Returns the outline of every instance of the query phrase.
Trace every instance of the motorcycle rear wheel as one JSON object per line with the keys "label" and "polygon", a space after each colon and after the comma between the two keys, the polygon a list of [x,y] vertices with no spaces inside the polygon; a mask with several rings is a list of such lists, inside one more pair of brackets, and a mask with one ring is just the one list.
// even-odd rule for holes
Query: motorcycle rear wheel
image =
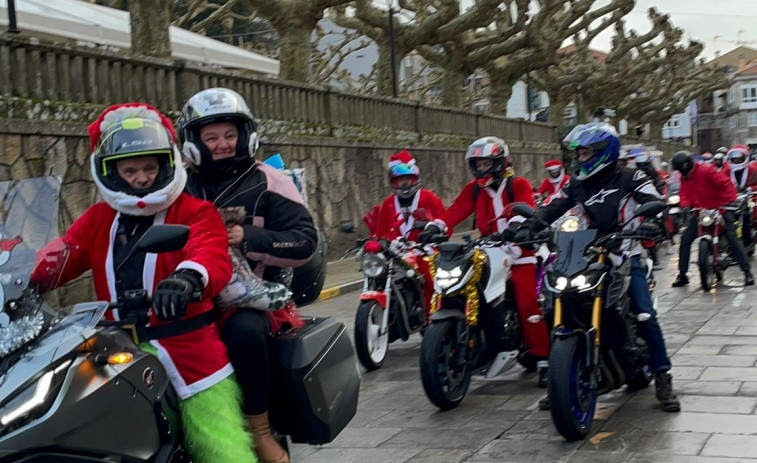
{"label": "motorcycle rear wheel", "polygon": [[556,338],[551,349],[549,361],[550,368],[548,383],[548,390],[550,398],[550,410],[553,422],[559,433],[569,441],[580,440],[585,438],[589,431],[593,422],[596,408],[597,393],[596,386],[592,387],[594,372],[593,366],[587,364],[586,342],[584,336],[570,336],[563,338]]}
{"label": "motorcycle rear wheel", "polygon": [[713,251],[711,242],[703,239],[699,241],[698,258],[699,269],[702,288],[705,292],[708,292],[717,285],[718,278],[716,270],[715,270],[711,260]]}
{"label": "motorcycle rear wheel", "polygon": [[430,401],[442,410],[449,410],[457,407],[466,395],[472,377],[472,360],[464,353],[472,353],[472,348],[464,345],[474,340],[469,336],[461,342],[459,334],[464,327],[464,320],[443,320],[430,324],[427,328],[421,344],[420,367],[421,377],[424,390]]}
{"label": "motorcycle rear wheel", "polygon": [[370,372],[376,370],[382,366],[388,352],[389,336],[388,328],[385,333],[381,334],[381,326],[383,314],[383,310],[376,302],[370,301],[364,301],[358,306],[355,319],[354,332],[354,340],[357,354],[361,364]]}

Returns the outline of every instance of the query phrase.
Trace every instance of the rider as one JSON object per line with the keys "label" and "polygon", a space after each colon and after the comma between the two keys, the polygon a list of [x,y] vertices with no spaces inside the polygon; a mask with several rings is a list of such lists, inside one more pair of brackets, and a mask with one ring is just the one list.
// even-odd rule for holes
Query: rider
{"label": "rider", "polygon": [[543,164],[548,175],[543,181],[538,189],[538,193],[545,199],[550,197],[560,191],[568,181],[570,177],[566,175],[563,163],[558,160],[552,159]]}
{"label": "rider", "polygon": [[[379,210],[376,236],[390,240],[401,237],[405,237],[411,241],[417,241],[419,233],[427,223],[440,215],[444,210],[444,205],[441,199],[431,190],[419,188],[420,180],[420,173],[415,158],[406,150],[391,155],[388,165],[388,174],[390,183],[395,193],[387,197],[382,203]],[[418,270],[422,273],[425,282],[424,289],[425,307],[431,307],[431,301],[434,291],[433,281],[426,259],[417,259]]]}
{"label": "rider", "polygon": [[[550,203],[536,212],[536,217],[528,220],[515,233],[515,242],[530,241],[532,235],[545,227],[544,223],[550,223],[578,204],[589,218],[591,228],[596,228],[600,236],[621,231],[621,224],[631,215],[638,204],[662,198],[648,177],[639,170],[619,168],[617,164],[620,142],[615,128],[608,124],[599,122],[577,126],[564,141],[575,151],[574,174],[571,181]],[[639,333],[648,345],[650,355],[649,364],[650,370],[655,374],[656,396],[666,411],[680,411],[680,404],[672,387],[671,362],[667,354],[664,340],[649,291],[645,267],[640,258],[641,247],[634,245],[623,252],[631,258],[631,279],[628,292],[631,302],[631,309],[637,314],[650,314],[651,318],[639,323]],[[662,233],[658,226],[650,221],[639,226],[636,232],[652,237]],[[540,408],[549,408],[548,397],[540,402]]]}
{"label": "rider", "polygon": [[711,152],[705,152],[701,154],[701,160],[700,162],[707,165],[712,164],[714,156]]}
{"label": "rider", "polygon": [[[673,169],[681,173],[680,192],[680,204],[682,208],[692,207],[706,209],[719,209],[737,200],[737,193],[733,183],[725,176],[715,171],[713,167],[695,162],[690,152],[686,151],[680,151],[674,155],[671,161]],[[678,287],[688,285],[689,281],[686,275],[689,266],[691,244],[696,239],[697,231],[697,218],[693,216],[681,237],[679,252],[679,274],[671,286]],[[724,211],[723,216],[725,224],[725,235],[731,247],[732,252],[744,273],[746,286],[754,285],[754,279],[750,269],[750,265],[741,242],[737,237],[733,223],[735,219],[732,212]]]}
{"label": "rider", "polygon": [[722,153],[719,151],[713,155],[713,166],[718,172],[722,172],[730,176],[730,163],[726,162],[726,153]]}
{"label": "rider", "polygon": [[[246,103],[238,93],[226,88],[212,88],[201,91],[190,98],[183,108],[179,120],[180,136],[184,142],[183,153],[192,168],[188,189],[193,195],[210,200],[218,208],[244,208],[245,223],[229,225],[228,230],[228,245],[241,249],[255,273],[267,280],[278,281],[282,272],[281,267],[295,267],[306,263],[316,248],[317,234],[311,215],[291,178],[278,170],[255,160],[255,152],[258,147],[257,124]],[[271,375],[269,347],[273,335],[285,324],[295,322],[286,308],[277,311],[237,310],[226,319],[222,329],[222,338],[229,351],[229,356],[244,394],[244,411],[256,441],[256,451],[263,462],[289,462],[287,454],[271,435],[268,416]]]}
{"label": "rider", "polygon": [[[635,163],[635,168],[645,173],[651,180],[654,186],[661,195],[667,195],[667,184],[665,180],[658,170],[654,166],[652,162],[653,158],[644,148],[638,148],[631,151],[631,155]],[[656,241],[651,240],[648,242],[644,242],[643,244],[653,262],[653,268],[658,269],[660,265],[657,250]],[[670,241],[670,237],[665,229],[663,229],[666,241]],[[664,224],[667,218],[665,213],[662,220]],[[667,173],[665,172],[665,178],[667,178]]]}
{"label": "rider", "polygon": [[[729,159],[730,168],[728,173],[731,180],[734,184],[739,192],[750,191],[757,191],[757,163],[750,162],[750,158],[749,147],[742,145],[735,145],[728,151],[727,155]],[[747,207],[742,215],[742,235],[745,248],[752,244],[752,222],[753,218],[752,211]]]}
{"label": "rider", "polygon": [[[216,323],[212,300],[231,278],[231,263],[227,252],[226,233],[221,217],[211,204],[182,193],[187,179],[179,151],[175,146],[175,133],[171,122],[155,108],[143,103],[129,103],[109,107],[89,126],[92,175],[103,201],[92,206],[70,226],[62,239],[70,251],[58,287],[90,269],[98,299],[115,302],[121,300],[126,291],[144,289],[152,296],[153,305],[149,315],[145,313],[149,342],[143,342],[139,347],[157,355],[165,367],[174,388],[181,399],[180,405],[185,441],[194,461],[209,463],[224,461],[257,462],[240,408],[239,389]],[[158,254],[136,254],[114,275],[115,270],[146,231],[152,224],[180,224],[189,226],[189,240],[182,250]],[[38,283],[45,282],[45,257],[47,250],[60,249],[58,240],[40,252],[41,262],[31,278]],[[125,306],[108,314],[110,318],[125,318],[129,313]],[[192,295],[200,292],[201,296],[197,303]]]}
{"label": "rider", "polygon": [[[465,158],[474,178],[464,187],[451,206],[436,219],[429,223],[419,237],[419,241],[423,242],[459,224],[475,212],[476,224],[481,236],[488,236],[505,230],[511,222],[523,221],[520,215],[509,220],[501,217],[507,205],[517,202],[535,205],[531,184],[526,178],[515,175],[508,146],[502,139],[491,136],[479,139],[469,146]],[[539,373],[539,385],[545,388],[547,379],[549,344],[548,331],[538,301],[536,291],[536,258],[532,251],[508,244],[508,248],[514,259],[511,269],[511,277],[514,296],[523,329],[525,343],[528,347],[528,353],[536,362]],[[486,333],[493,339],[501,339],[502,323],[501,314],[487,314],[489,319],[485,325]]]}

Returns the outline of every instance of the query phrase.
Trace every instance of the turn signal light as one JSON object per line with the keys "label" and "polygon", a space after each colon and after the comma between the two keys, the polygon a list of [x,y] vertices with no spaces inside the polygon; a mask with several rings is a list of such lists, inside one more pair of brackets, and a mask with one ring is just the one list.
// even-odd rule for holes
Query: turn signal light
{"label": "turn signal light", "polygon": [[122,352],[120,353],[112,354],[108,356],[107,363],[111,365],[119,365],[128,363],[133,360],[133,354],[126,352]]}

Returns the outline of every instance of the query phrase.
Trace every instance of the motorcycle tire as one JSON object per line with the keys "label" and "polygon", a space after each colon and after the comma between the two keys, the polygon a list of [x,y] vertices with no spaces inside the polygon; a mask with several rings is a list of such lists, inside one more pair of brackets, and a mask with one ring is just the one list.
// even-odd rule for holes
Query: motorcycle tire
{"label": "motorcycle tire", "polygon": [[[427,396],[432,403],[442,410],[450,410],[457,407],[465,397],[470,384],[472,373],[472,358],[461,358],[461,352],[471,352],[471,348],[461,349],[459,328],[464,326],[464,320],[442,320],[431,324],[427,328],[421,344],[420,367],[421,377],[424,390]],[[472,339],[466,339],[464,344],[469,344]]]}
{"label": "motorcycle tire", "polygon": [[707,240],[700,240],[698,252],[698,261],[701,283],[703,291],[708,292],[717,285],[717,273],[712,264],[712,243]]}
{"label": "motorcycle tire", "polygon": [[383,314],[383,309],[376,303],[372,301],[367,301],[362,303],[358,306],[355,319],[354,330],[354,336],[356,351],[359,361],[369,372],[379,369],[383,364],[388,351],[389,337],[388,329],[382,336],[380,333]]}
{"label": "motorcycle tire", "polygon": [[596,408],[597,393],[596,386],[592,387],[594,371],[592,366],[587,364],[586,342],[584,336],[570,336],[563,338],[556,338],[551,348],[549,363],[548,393],[550,398],[550,410],[553,422],[558,431],[567,441],[583,440],[591,429]]}

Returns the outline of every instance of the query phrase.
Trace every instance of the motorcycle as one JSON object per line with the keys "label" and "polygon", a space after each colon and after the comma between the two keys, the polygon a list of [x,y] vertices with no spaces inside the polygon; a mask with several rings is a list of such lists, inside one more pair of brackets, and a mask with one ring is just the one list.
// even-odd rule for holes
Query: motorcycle
{"label": "motorcycle", "polygon": [[[421,346],[420,365],[422,383],[428,399],[441,410],[449,410],[458,406],[465,397],[473,374],[480,372],[491,379],[519,363],[528,369],[533,371],[536,367],[534,358],[526,354],[518,311],[510,292],[507,288],[510,271],[510,256],[504,248],[502,242],[487,238],[473,240],[466,236],[464,243],[446,243],[446,237],[441,236],[434,240],[438,245],[438,252],[434,255],[431,272],[434,277],[435,292],[427,326]],[[487,340],[483,326],[493,322],[488,318],[497,313],[501,313],[501,340]]]}
{"label": "motorcycle", "polygon": [[[68,254],[65,245],[36,262],[36,251],[57,237],[59,180],[51,176],[13,182],[1,182],[6,213],[0,227],[4,236],[15,236],[0,254],[0,308],[0,319],[0,461],[133,462],[180,463],[191,461],[183,442],[176,395],[164,367],[157,357],[139,349],[138,344],[149,338],[151,330],[161,329],[144,326],[151,303],[145,290],[123,291],[116,303],[90,302],[75,305],[68,313],[55,310],[41,296],[47,285],[31,283],[32,268],[53,288]],[[304,328],[278,333],[272,351],[274,384],[270,410],[271,424],[281,435],[290,435],[293,442],[325,443],[334,439],[356,413],[359,378],[351,345],[343,326],[332,319],[310,319]],[[158,253],[181,249],[187,241],[189,228],[176,225],[155,225],[145,232],[124,261],[140,253]],[[124,309],[122,321],[104,321],[104,313],[110,308]]]}
{"label": "motorcycle", "polygon": [[668,212],[666,224],[665,225],[671,238],[679,233],[685,222],[685,217],[683,216],[683,212],[680,207],[680,197],[679,192],[680,184],[670,184],[667,199]]}
{"label": "motorcycle", "polygon": [[703,291],[709,291],[717,286],[723,279],[723,274],[729,266],[738,265],[734,258],[728,241],[725,237],[725,218],[723,212],[728,211],[732,212],[735,218],[734,225],[737,237],[741,239],[741,231],[742,227],[740,218],[743,205],[738,202],[719,209],[697,209],[698,216],[697,221],[697,235],[699,240],[698,249],[698,263],[701,283]]}
{"label": "motorcycle", "polygon": [[[538,237],[533,243],[551,242],[556,245],[558,256],[544,282],[554,299],[552,340],[548,386],[551,416],[558,431],[568,440],[584,439],[593,424],[597,396],[626,385],[632,388],[644,388],[650,383],[652,376],[648,369],[648,351],[645,343],[638,334],[636,324],[650,317],[646,314],[634,315],[630,309],[627,293],[630,277],[630,260],[615,258],[607,248],[610,243],[621,239],[642,240],[648,238],[626,233],[615,233],[596,239],[596,229],[577,230],[568,232],[559,229],[550,233],[551,237]],[[664,202],[650,202],[639,207],[634,217],[654,217],[665,209]],[[647,280],[651,291],[655,288],[650,262],[647,258]],[[519,210],[522,216],[533,216],[533,211]]]}
{"label": "motorcycle", "polygon": [[388,344],[400,339],[407,341],[410,336],[421,331],[426,326],[426,309],[423,294],[424,278],[418,267],[418,261],[424,257],[423,246],[400,239],[390,241],[372,238],[362,241],[362,252],[360,256],[361,268],[365,276],[363,287],[355,318],[354,334],[356,350],[361,363],[369,372],[381,367],[387,355]]}

